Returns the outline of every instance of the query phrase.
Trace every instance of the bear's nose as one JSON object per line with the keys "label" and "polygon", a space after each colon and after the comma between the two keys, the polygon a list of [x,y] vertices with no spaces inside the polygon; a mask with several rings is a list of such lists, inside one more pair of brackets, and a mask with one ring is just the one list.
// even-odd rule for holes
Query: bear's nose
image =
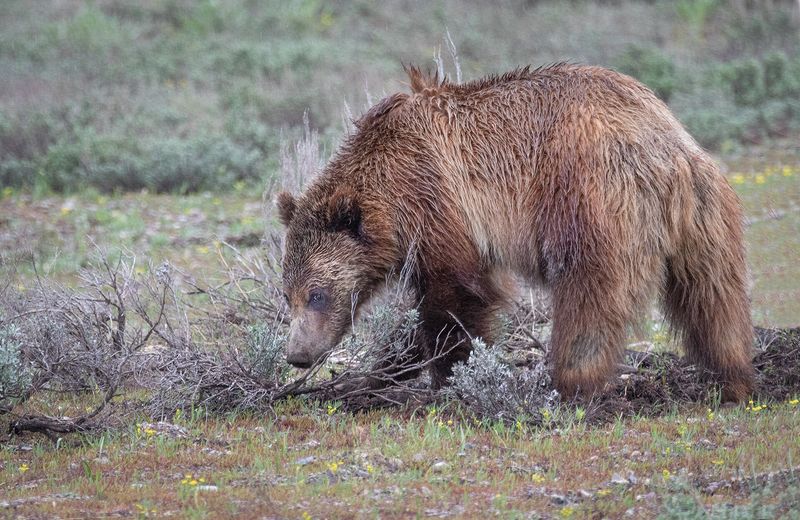
{"label": "bear's nose", "polygon": [[287,362],[292,365],[298,368],[304,369],[308,369],[312,364],[310,358],[306,354],[302,353],[291,353],[287,354]]}

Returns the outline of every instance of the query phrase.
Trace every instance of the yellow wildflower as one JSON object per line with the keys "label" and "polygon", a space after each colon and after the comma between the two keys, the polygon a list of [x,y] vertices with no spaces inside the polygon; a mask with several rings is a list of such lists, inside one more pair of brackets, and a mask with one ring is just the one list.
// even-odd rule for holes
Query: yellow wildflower
{"label": "yellow wildflower", "polygon": [[790,177],[793,175],[793,171],[791,167],[787,165],[788,166],[784,166],[782,170],[782,175],[785,177]]}
{"label": "yellow wildflower", "polygon": [[758,184],[764,184],[766,180],[765,176],[761,174],[759,174],[755,176],[755,183]]}
{"label": "yellow wildflower", "polygon": [[326,11],[321,14],[320,19],[320,24],[323,28],[327,28],[333,25],[334,21],[334,18],[331,12]]}
{"label": "yellow wildflower", "polygon": [[564,506],[559,512],[560,517],[563,518],[570,518],[574,514],[575,510],[573,507],[569,506]]}
{"label": "yellow wildflower", "polygon": [[724,464],[724,460],[720,459],[714,459],[716,460],[712,460],[712,464],[716,465],[720,465]]}
{"label": "yellow wildflower", "polygon": [[532,481],[536,484],[540,484],[544,482],[545,481],[545,477],[540,474],[534,472],[531,476]]}
{"label": "yellow wildflower", "polygon": [[303,512],[302,517],[303,520],[311,520],[312,518],[312,516],[307,512]]}
{"label": "yellow wildflower", "polygon": [[21,473],[25,473],[26,472],[30,469],[28,465],[26,463],[22,463],[18,468]]}
{"label": "yellow wildflower", "polygon": [[731,178],[731,182],[735,184],[742,184],[746,181],[744,175],[737,173],[738,174],[734,174]]}
{"label": "yellow wildflower", "polygon": [[662,472],[662,475],[665,480],[667,480],[671,477],[671,473],[668,469],[664,469]]}

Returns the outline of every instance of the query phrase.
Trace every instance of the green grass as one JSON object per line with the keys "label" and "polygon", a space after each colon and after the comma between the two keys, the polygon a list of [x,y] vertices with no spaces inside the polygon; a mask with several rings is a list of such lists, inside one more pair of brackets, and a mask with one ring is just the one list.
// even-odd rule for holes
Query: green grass
{"label": "green grass", "polygon": [[672,414],[656,419],[636,419],[596,428],[579,425],[566,432],[542,432],[477,423],[454,409],[410,415],[377,412],[355,415],[328,412],[316,403],[291,402],[278,406],[272,419],[247,415],[175,417],[171,421],[185,429],[187,438],[174,438],[133,418],[128,428],[81,439],[66,439],[56,447],[44,438],[18,439],[0,450],[0,485],[6,502],[24,501],[14,511],[28,515],[93,516],[114,512],[125,515],[179,517],[269,514],[287,518],[361,516],[421,516],[445,513],[458,516],[483,517],[488,512],[506,518],[539,510],[559,517],[620,516],[630,509],[638,516],[651,516],[674,508],[757,503],[778,505],[798,482],[788,475],[771,480],[768,486],[755,478],[750,488],[724,487],[710,495],[708,485],[790,468],[800,459],[798,407],[789,403],[758,413],[726,408],[709,415],[705,409]]}

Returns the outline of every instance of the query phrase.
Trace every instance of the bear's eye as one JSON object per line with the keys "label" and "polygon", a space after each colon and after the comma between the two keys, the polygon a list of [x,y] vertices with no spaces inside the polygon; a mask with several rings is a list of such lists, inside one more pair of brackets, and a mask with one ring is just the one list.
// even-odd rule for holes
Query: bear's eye
{"label": "bear's eye", "polygon": [[317,288],[311,290],[309,294],[308,307],[316,311],[320,311],[324,310],[327,306],[328,297],[326,291],[323,289]]}

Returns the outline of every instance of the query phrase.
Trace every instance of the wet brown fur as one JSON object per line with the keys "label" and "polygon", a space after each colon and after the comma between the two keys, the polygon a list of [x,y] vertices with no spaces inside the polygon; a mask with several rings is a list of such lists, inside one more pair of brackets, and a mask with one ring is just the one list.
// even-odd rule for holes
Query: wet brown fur
{"label": "wet brown fur", "polygon": [[[440,383],[450,372],[450,363],[468,357],[461,332],[491,338],[493,316],[506,297],[496,275],[510,270],[551,289],[554,319],[551,356],[556,386],[565,395],[597,392],[612,375],[622,355],[627,328],[657,295],[674,329],[682,336],[688,357],[715,373],[728,400],[743,400],[753,390],[752,341],[741,210],[737,197],[710,157],[695,143],[656,95],[632,78],[598,67],[558,64],[533,70],[526,68],[458,86],[409,67],[411,94],[397,93],[382,100],[356,123],[357,130],[300,198],[282,194],[279,203],[281,218],[288,227],[284,280],[294,307],[303,305],[303,291],[318,281],[336,287],[337,302],[349,302],[351,293],[368,294],[393,270],[398,272],[412,250],[424,332],[418,357],[431,356],[435,344],[457,346],[433,373]],[[331,310],[340,325],[351,308]]]}

